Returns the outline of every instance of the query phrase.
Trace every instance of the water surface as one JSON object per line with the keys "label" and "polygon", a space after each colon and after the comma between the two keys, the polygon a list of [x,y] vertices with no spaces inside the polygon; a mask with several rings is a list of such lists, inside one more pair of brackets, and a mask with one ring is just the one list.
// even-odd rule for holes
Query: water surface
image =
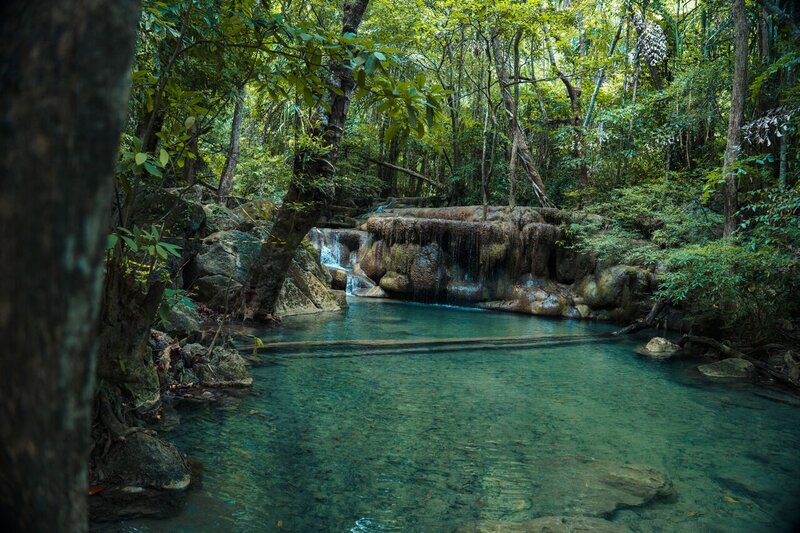
{"label": "water surface", "polygon": [[[800,410],[793,399],[751,384],[725,385],[707,383],[691,371],[691,362],[656,363],[634,356],[633,349],[643,338],[597,339],[568,344],[548,342],[536,347],[445,351],[418,353],[387,353],[386,346],[352,348],[334,347],[270,355],[268,364],[253,369],[254,394],[215,405],[181,409],[182,425],[167,437],[206,468],[201,488],[191,493],[183,514],[165,521],[130,521],[124,527],[141,531],[448,532],[465,522],[480,519],[519,521],[534,518],[559,504],[536,496],[549,493],[541,485],[558,481],[545,475],[554,462],[583,458],[650,465],[670,475],[678,495],[670,500],[616,513],[612,519],[637,531],[790,532],[800,494]],[[354,300],[347,313],[288,320],[285,329],[262,332],[266,342],[297,340],[392,339],[584,334],[611,331],[609,325],[442,307]]]}

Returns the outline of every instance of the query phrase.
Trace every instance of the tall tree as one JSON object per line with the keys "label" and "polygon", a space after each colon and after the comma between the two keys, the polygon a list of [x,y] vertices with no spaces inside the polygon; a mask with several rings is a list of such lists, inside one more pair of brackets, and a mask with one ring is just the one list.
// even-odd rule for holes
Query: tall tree
{"label": "tall tree", "polygon": [[240,154],[240,143],[245,94],[244,86],[236,99],[231,128],[231,134],[229,148],[217,193],[218,200],[223,203],[225,198],[229,195],[232,187],[234,177]]}
{"label": "tall tree", "polygon": [[96,340],[95,335],[115,154],[122,125],[139,10],[139,0],[7,0],[0,8],[0,145],[0,229],[3,235],[0,260],[0,334],[6,345],[0,357],[0,442],[0,522],[13,531],[81,531],[87,528],[87,465]]}
{"label": "tall tree", "polygon": [[735,51],[734,70],[729,118],[727,143],[724,156],[723,173],[725,179],[724,202],[724,236],[731,236],[737,227],[736,214],[738,207],[738,193],[737,178],[734,163],[740,150],[742,136],[741,134],[747,85],[748,59],[748,42],[749,30],[744,0],[732,0],[732,11],[735,27]]}
{"label": "tall tree", "polygon": [[[269,319],[274,314],[276,303],[297,247],[315,223],[334,194],[333,180],[339,147],[353,91],[356,85],[351,68],[342,62],[336,62],[330,65],[332,84],[328,91],[327,106],[322,113],[322,118],[311,137],[320,139],[324,149],[311,152],[301,151],[294,156],[293,179],[278,211],[271,231],[272,237],[262,248],[244,295],[243,315],[247,318]],[[344,0],[342,34],[356,34],[370,0]]]}

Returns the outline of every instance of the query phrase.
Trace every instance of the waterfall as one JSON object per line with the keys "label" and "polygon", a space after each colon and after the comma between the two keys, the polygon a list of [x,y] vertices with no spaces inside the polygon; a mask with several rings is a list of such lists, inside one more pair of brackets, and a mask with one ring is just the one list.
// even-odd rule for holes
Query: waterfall
{"label": "waterfall", "polygon": [[359,271],[358,264],[362,254],[368,250],[370,243],[370,236],[368,232],[348,229],[313,228],[309,233],[309,238],[314,247],[320,252],[321,262],[333,273],[338,270],[346,272],[347,280],[345,288],[347,294],[357,294],[358,291],[374,287],[375,283]]}

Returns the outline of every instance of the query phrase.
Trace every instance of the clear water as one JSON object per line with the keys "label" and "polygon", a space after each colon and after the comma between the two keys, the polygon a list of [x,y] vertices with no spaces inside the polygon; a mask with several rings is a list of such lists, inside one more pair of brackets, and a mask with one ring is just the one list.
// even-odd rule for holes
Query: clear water
{"label": "clear water", "polygon": [[[648,464],[670,475],[678,495],[674,499],[616,513],[611,519],[636,531],[790,532],[800,498],[800,408],[794,399],[754,385],[708,384],[692,373],[690,362],[657,363],[645,360],[632,353],[641,338],[525,348],[372,355],[379,347],[357,351],[332,348],[303,353],[284,353],[254,372],[254,394],[215,405],[183,409],[181,427],[169,437],[184,451],[206,466],[202,487],[191,493],[182,515],[163,521],[133,521],[120,526],[129,531],[444,532],[475,519],[527,520],[559,503],[538,501],[539,484],[559,481],[542,475],[552,464],[566,458],[587,457],[625,463]],[[264,333],[267,340],[318,340],[579,334],[609,331],[608,325],[422,305],[356,301],[346,314],[292,320],[282,330]]]}

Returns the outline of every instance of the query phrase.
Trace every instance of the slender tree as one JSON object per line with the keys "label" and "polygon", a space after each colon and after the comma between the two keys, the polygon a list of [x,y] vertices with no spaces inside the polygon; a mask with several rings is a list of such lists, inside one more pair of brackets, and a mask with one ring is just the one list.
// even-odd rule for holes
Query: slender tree
{"label": "slender tree", "polygon": [[7,529],[19,531],[81,531],[87,528],[87,465],[96,340],[95,334],[115,156],[122,125],[139,10],[139,0],[6,0],[0,7],[0,225],[3,237],[0,255],[0,333],[5,345],[0,358],[0,442],[0,521]]}
{"label": "slender tree", "polygon": [[223,202],[230,193],[233,184],[233,180],[240,154],[240,143],[245,94],[245,90],[243,87],[236,99],[231,128],[231,134],[229,148],[217,193],[218,201]]}
{"label": "slender tree", "polygon": [[749,30],[744,0],[732,0],[732,11],[735,27],[735,51],[734,70],[729,118],[727,143],[724,156],[723,173],[725,179],[724,202],[724,234],[727,238],[732,235],[737,227],[736,214],[738,207],[738,192],[737,179],[734,163],[739,152],[742,138],[741,133],[747,84],[748,60],[748,42]]}

